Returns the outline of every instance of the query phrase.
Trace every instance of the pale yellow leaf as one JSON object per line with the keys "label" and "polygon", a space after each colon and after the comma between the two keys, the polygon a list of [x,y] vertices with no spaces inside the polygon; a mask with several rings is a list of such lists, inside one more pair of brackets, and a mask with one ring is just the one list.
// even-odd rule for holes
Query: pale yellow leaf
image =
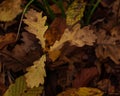
{"label": "pale yellow leaf", "polygon": [[45,69],[44,66],[45,68],[45,63],[44,62],[46,61],[46,57],[44,54],[40,59],[35,61],[33,66],[27,68],[27,72],[28,71],[25,75],[27,84],[27,86],[31,88],[36,87],[37,87],[41,84],[44,84],[44,78],[46,75]]}
{"label": "pale yellow leaf", "polygon": [[0,21],[12,21],[16,16],[22,12],[21,5],[22,1],[21,3],[21,0],[4,0],[0,5]]}
{"label": "pale yellow leaf", "polygon": [[64,33],[60,39],[60,40],[55,42],[53,46],[51,46],[50,51],[57,50],[61,49],[65,42],[70,42],[71,45],[75,45],[79,47],[81,47],[85,45],[93,45],[93,43],[94,43],[96,39],[96,35],[92,32],[94,32],[91,28],[90,30],[90,26],[86,26],[81,29],[80,28],[80,24],[76,24],[71,30],[67,29],[69,28],[65,29]]}
{"label": "pale yellow leaf", "polygon": [[37,36],[35,37],[38,38],[40,41],[41,46],[44,48],[45,48],[45,41],[44,34],[48,27],[49,26],[45,26],[46,21],[47,17],[45,16],[42,17],[42,12],[38,12],[32,9],[30,9],[25,15],[26,19],[23,20],[26,25],[27,23],[28,27],[25,27],[26,30],[31,33]]}

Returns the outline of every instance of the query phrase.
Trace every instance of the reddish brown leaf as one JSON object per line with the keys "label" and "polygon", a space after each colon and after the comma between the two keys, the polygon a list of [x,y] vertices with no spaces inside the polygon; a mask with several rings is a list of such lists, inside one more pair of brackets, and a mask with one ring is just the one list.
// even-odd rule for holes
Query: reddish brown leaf
{"label": "reddish brown leaf", "polygon": [[83,86],[87,86],[89,84],[87,83],[91,83],[90,82],[93,78],[99,74],[97,68],[96,67],[92,67],[90,68],[86,68],[81,70],[81,72],[77,73],[75,80],[73,82],[73,87],[78,88]]}
{"label": "reddish brown leaf", "polygon": [[46,31],[45,35],[46,41],[46,45],[47,47],[54,44],[55,41],[60,39],[60,38],[64,31],[66,27],[66,24],[65,19],[61,18],[62,17],[59,17],[55,18],[55,19],[50,26],[50,28]]}
{"label": "reddish brown leaf", "polygon": [[8,33],[3,36],[0,35],[0,49],[1,49],[7,45],[15,42],[16,40],[16,34],[14,33]]}

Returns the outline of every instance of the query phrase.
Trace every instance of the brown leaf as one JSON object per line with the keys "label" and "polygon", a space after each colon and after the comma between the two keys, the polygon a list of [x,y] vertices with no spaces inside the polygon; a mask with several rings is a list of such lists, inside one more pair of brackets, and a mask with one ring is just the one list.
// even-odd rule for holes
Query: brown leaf
{"label": "brown leaf", "polygon": [[92,68],[87,68],[83,69],[78,73],[77,74],[75,80],[73,82],[73,87],[78,88],[83,86],[87,86],[88,82],[89,84],[91,80],[95,78],[95,76],[97,76],[99,74],[97,68],[95,67],[90,67]]}
{"label": "brown leaf", "polygon": [[26,32],[22,32],[22,37],[23,37],[22,39],[23,43],[15,45],[13,49],[10,51],[8,51],[5,47],[2,51],[3,55],[2,62],[3,62],[6,69],[11,70],[15,72],[20,71],[18,70],[23,70],[27,67],[31,65],[32,65],[33,61],[34,61],[40,57],[42,53],[40,45],[39,46],[38,41],[35,37],[35,36],[30,33]]}
{"label": "brown leaf", "polygon": [[1,49],[7,45],[12,43],[16,42],[16,34],[14,33],[9,33],[5,34],[4,36],[2,35],[0,35],[0,49]]}
{"label": "brown leaf", "polygon": [[120,36],[119,31],[120,27],[118,26],[114,27],[111,31],[111,36],[107,35],[106,34],[105,30],[100,30],[98,34],[98,37],[97,42],[99,46],[96,48],[96,54],[98,58],[104,59],[108,57],[110,57],[116,64],[120,64],[120,60],[119,62],[120,58],[120,49],[119,51],[120,47],[119,44],[120,40]]}
{"label": "brown leaf", "polygon": [[108,94],[110,93],[114,93],[115,91],[115,86],[110,83],[112,82],[108,79],[104,79],[100,81],[99,81],[97,85],[99,86],[97,87],[105,91],[107,90]]}
{"label": "brown leaf", "polygon": [[[50,6],[51,10],[56,14],[61,14],[61,9],[55,4],[54,4]],[[65,2],[63,2],[63,6],[62,6],[64,9],[65,11],[67,7],[67,3]]]}
{"label": "brown leaf", "polygon": [[46,41],[46,47],[48,47],[54,44],[55,41],[60,39],[60,38],[64,31],[66,27],[65,19],[60,17],[57,17],[57,19],[56,17],[50,26],[50,28],[46,31],[45,35]]}

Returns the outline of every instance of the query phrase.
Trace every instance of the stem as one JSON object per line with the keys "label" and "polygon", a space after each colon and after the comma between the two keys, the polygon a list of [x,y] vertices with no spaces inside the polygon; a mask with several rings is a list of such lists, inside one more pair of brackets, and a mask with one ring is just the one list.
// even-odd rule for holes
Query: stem
{"label": "stem", "polygon": [[25,7],[22,13],[22,14],[18,28],[17,36],[16,37],[16,41],[17,41],[19,36],[22,23],[23,18],[26,11],[29,6],[34,0],[30,0],[26,6]]}
{"label": "stem", "polygon": [[97,0],[96,4],[95,4],[91,10],[91,11],[87,19],[86,25],[87,24],[91,23],[90,22],[90,20],[95,10],[101,1],[102,0]]}

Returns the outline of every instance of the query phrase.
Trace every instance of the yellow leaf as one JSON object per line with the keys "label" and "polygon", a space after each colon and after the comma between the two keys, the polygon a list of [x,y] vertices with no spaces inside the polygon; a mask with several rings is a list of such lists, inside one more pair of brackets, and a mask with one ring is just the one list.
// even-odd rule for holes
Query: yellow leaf
{"label": "yellow leaf", "polygon": [[81,20],[82,16],[83,18],[84,9],[85,11],[86,2],[85,4],[84,0],[74,0],[72,4],[71,4],[66,12],[66,21],[67,25],[74,25],[77,21]]}
{"label": "yellow leaf", "polygon": [[46,16],[42,17],[42,12],[38,12],[32,9],[30,9],[25,15],[26,19],[23,20],[26,25],[27,23],[28,27],[25,27],[26,30],[31,33],[37,36],[35,37],[38,38],[40,41],[40,45],[41,43],[42,48],[45,48],[45,41],[44,34],[48,27],[49,26],[45,26],[45,24],[47,17]]}
{"label": "yellow leaf", "polygon": [[66,28],[64,33],[58,42],[57,40],[52,47],[51,45],[50,51],[57,50],[61,49],[65,42],[70,42],[71,45],[75,45],[79,47],[81,47],[85,45],[93,45],[93,44],[95,41],[97,37],[96,36],[93,32],[95,32],[93,30],[89,28],[91,26],[86,26],[81,29],[80,28],[80,24],[76,24],[70,31],[67,27],[67,30]]}
{"label": "yellow leaf", "polygon": [[27,84],[27,86],[31,88],[36,87],[37,87],[41,84],[44,84],[44,78],[46,75],[45,69],[44,68],[45,64],[43,63],[46,61],[46,57],[44,54],[39,60],[35,61],[33,66],[27,68],[27,72],[28,71],[25,75]]}
{"label": "yellow leaf", "polygon": [[103,92],[96,88],[95,88],[82,87],[78,89],[72,88],[67,90],[57,95],[58,96],[103,96]]}
{"label": "yellow leaf", "polygon": [[0,21],[12,21],[16,16],[22,12],[21,7],[21,2],[22,4],[21,0],[4,0],[0,5]]}

